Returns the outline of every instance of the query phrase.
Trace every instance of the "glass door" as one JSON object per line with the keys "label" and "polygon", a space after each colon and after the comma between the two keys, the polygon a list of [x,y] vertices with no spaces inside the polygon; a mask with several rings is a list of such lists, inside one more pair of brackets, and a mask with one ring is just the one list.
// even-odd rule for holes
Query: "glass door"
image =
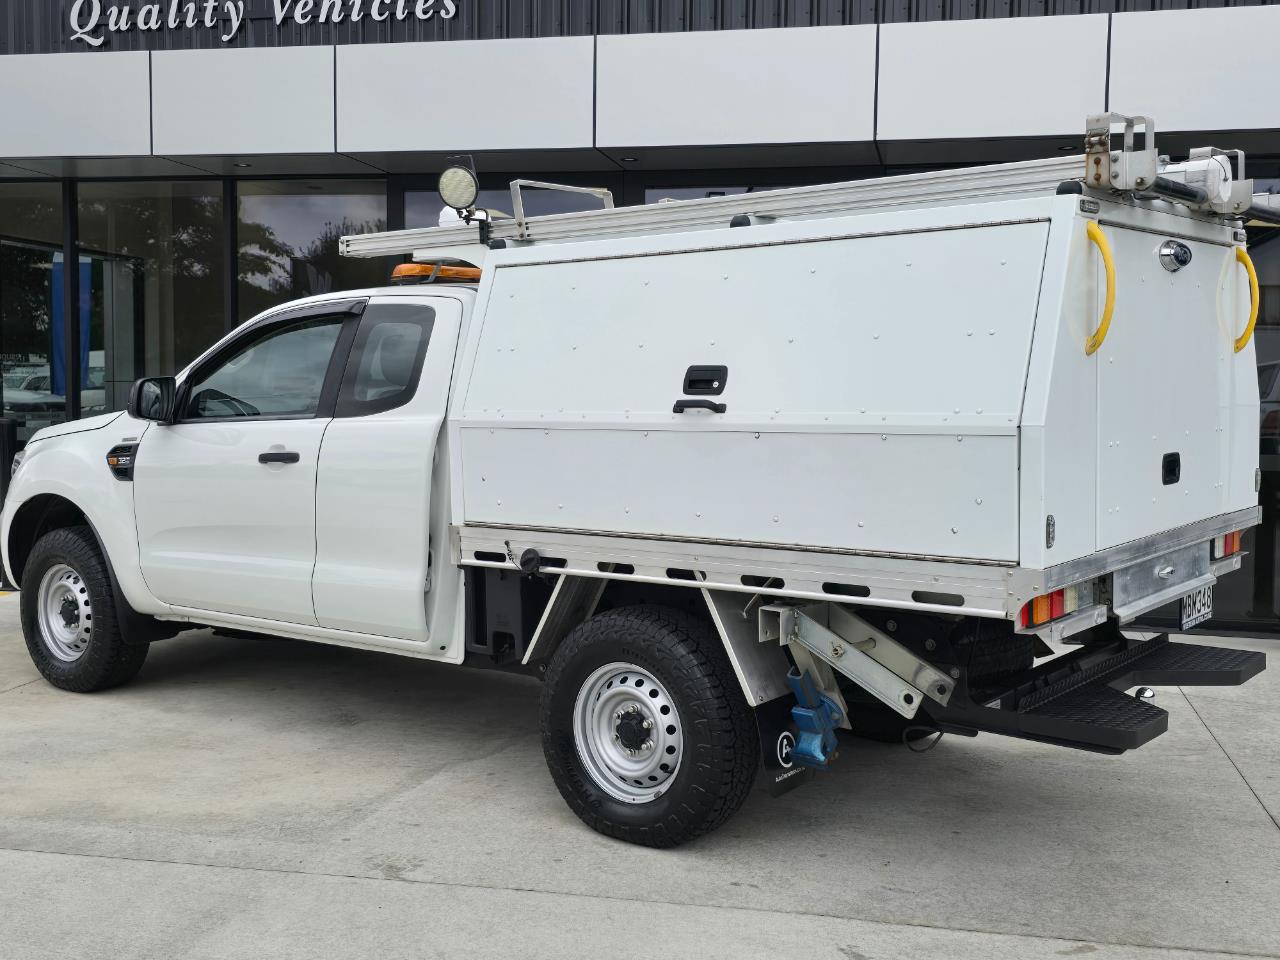
{"label": "glass door", "polygon": [[145,375],[145,326],[144,307],[146,283],[146,262],[141,258],[85,251],[81,254],[82,286],[90,291],[81,336],[82,369],[81,416],[125,409],[133,381]]}
{"label": "glass door", "polygon": [[59,247],[23,240],[0,238],[0,402],[4,416],[17,422],[18,444],[23,446],[37,429],[66,420],[65,370],[61,361],[62,325],[62,255]]}

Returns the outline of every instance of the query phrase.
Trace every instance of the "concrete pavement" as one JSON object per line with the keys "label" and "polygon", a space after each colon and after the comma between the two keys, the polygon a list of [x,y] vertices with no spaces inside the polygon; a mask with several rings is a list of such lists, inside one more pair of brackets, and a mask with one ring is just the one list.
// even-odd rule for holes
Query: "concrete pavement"
{"label": "concrete pavement", "polygon": [[[996,738],[946,738],[930,753],[850,740],[836,769],[780,800],[758,791],[720,832],[675,852],[632,848],[587,831],[565,807],[545,771],[537,731],[537,683],[520,678],[295,642],[232,640],[197,631],[158,645],[133,685],[81,697],[48,687],[30,665],[16,625],[17,596],[0,598],[0,960],[165,958],[652,957],[959,958],[1280,956],[1280,664],[1241,688],[1161,689],[1157,702],[1171,712],[1170,732],[1141,750],[1115,759]],[[1280,644],[1232,640],[1232,644],[1280,651]]]}

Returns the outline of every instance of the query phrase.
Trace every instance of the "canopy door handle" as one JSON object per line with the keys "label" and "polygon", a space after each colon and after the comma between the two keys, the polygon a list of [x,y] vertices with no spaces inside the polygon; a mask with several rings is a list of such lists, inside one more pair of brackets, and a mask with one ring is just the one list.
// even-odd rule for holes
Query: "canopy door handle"
{"label": "canopy door handle", "polygon": [[676,401],[673,407],[673,413],[679,414],[689,409],[704,409],[717,414],[723,414],[727,412],[727,405],[723,403],[704,398],[683,398]]}
{"label": "canopy door handle", "polygon": [[1107,335],[1114,310],[1116,281],[1114,260],[1110,246],[1102,229],[1096,221],[1088,220],[1086,228],[1087,236],[1096,245],[1103,260],[1106,278],[1106,293],[1102,316],[1096,329],[1086,341],[1086,355],[1092,355],[1101,347]]}
{"label": "canopy door handle", "polygon": [[1248,322],[1240,337],[1234,341],[1234,350],[1237,354],[1244,349],[1253,335],[1260,307],[1260,294],[1258,280],[1254,265],[1249,255],[1244,247],[1238,245],[1235,249],[1235,258],[1245,269],[1248,276],[1250,292],[1250,310]]}

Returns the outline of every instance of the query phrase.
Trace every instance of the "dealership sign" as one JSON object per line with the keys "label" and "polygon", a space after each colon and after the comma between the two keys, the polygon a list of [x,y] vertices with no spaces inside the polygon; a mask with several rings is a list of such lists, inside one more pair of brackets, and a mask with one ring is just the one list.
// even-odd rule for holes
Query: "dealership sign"
{"label": "dealership sign", "polygon": [[[69,8],[70,38],[95,47],[102,46],[109,34],[203,28],[217,30],[221,42],[230,42],[238,35],[245,18],[245,0],[163,0],[157,2],[106,2],[102,0],[75,0]],[[358,23],[366,19],[373,21],[451,19],[457,12],[456,0],[272,0],[274,20],[277,26],[319,24]]]}

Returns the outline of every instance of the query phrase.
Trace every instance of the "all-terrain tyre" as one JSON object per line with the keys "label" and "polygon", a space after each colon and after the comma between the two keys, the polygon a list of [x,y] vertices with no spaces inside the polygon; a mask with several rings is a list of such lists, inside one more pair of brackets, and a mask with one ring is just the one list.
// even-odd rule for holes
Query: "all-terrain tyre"
{"label": "all-terrain tyre", "polygon": [[636,606],[611,610],[586,620],[569,634],[550,660],[541,700],[541,730],[544,752],[555,784],[572,810],[589,826],[603,834],[637,844],[662,848],[676,846],[709,832],[725,822],[743,803],[753,784],[758,758],[756,725],[719,638],[709,623],[673,608]]}
{"label": "all-terrain tyre", "polygon": [[44,535],[33,548],[23,570],[20,603],[22,629],[30,655],[41,675],[53,685],[74,692],[92,692],[120,685],[133,678],[144,664],[149,645],[126,643],[120,632],[112,589],[104,558],[91,531],[82,526],[59,529]]}

